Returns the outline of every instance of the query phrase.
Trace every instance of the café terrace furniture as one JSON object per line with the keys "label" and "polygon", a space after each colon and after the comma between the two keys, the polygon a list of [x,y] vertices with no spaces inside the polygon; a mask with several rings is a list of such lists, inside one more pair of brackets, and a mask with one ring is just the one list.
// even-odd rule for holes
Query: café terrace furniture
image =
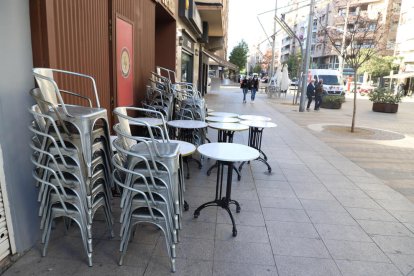
{"label": "caf\u00e9 terrace furniture", "polygon": [[[271,174],[272,169],[270,165],[268,164],[267,159],[268,159],[266,155],[261,149],[263,130],[266,128],[273,128],[277,126],[276,124],[271,122],[265,121],[242,121],[239,123],[249,127],[249,131],[248,144],[249,146],[258,150],[263,157],[259,156],[256,160],[263,162],[267,166],[269,174],[270,172]],[[239,171],[241,171],[243,166],[246,163],[244,162],[243,161],[239,167]]]}
{"label": "caf\u00e9 terrace furniture", "polygon": [[[205,203],[198,207],[194,212],[194,218],[198,218],[202,209],[211,206],[217,206],[221,207],[227,211],[231,219],[233,227],[232,232],[233,237],[237,237],[237,230],[234,218],[229,207],[230,203],[236,205],[236,211],[238,214],[241,210],[240,205],[236,200],[231,199],[232,177],[234,162],[243,162],[253,160],[259,157],[259,152],[255,149],[244,145],[232,143],[210,143],[202,145],[197,148],[198,152],[206,157],[217,160],[218,166],[216,185],[215,199]],[[226,165],[227,167],[227,175],[226,190],[223,197],[223,176]]]}
{"label": "caf\u00e9 terrace furniture", "polygon": [[213,122],[230,123],[236,123],[240,121],[238,118],[232,117],[221,117],[209,116],[205,118],[206,123],[207,122]]}
{"label": "caf\u00e9 terrace furniture", "polygon": [[269,117],[262,116],[258,115],[240,115],[237,117],[241,120],[254,121],[270,121],[273,120]]}
{"label": "caf\u00e9 terrace furniture", "polygon": [[[174,138],[194,144],[198,146],[199,145],[204,144],[205,136],[205,130],[208,125],[206,122],[194,120],[173,120],[167,122],[168,127],[178,131],[172,131]],[[200,135],[198,137],[194,133],[196,130]],[[196,140],[195,138],[200,138]]]}
{"label": "caf\u00e9 terrace furniture", "polygon": [[239,115],[240,114],[225,112],[219,112],[213,111],[208,113],[208,116],[219,117],[233,118],[237,118]]}
{"label": "caf\u00e9 terrace furniture", "polygon": [[[217,142],[232,143],[233,143],[233,137],[235,132],[248,130],[248,127],[244,125],[237,123],[209,123],[209,127],[218,130],[218,135]],[[208,169],[207,174],[208,175],[210,175],[213,168],[216,168],[218,165],[217,161],[216,164],[215,164]],[[233,167],[236,172],[238,176],[238,180],[242,179],[241,178],[241,175],[239,171],[238,171],[236,167]]]}

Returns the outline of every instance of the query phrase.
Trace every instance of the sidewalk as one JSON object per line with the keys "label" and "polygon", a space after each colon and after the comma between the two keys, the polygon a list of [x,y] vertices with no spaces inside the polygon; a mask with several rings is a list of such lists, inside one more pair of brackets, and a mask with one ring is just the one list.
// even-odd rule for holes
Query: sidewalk
{"label": "sidewalk", "polygon": [[[239,236],[232,238],[231,222],[226,212],[211,206],[203,210],[197,220],[191,216],[195,208],[214,197],[216,170],[208,177],[205,172],[214,161],[206,159],[201,171],[191,162],[191,179],[187,181],[186,199],[190,205],[190,210],[185,213],[185,221],[177,251],[177,271],[174,275],[350,275],[414,275],[414,205],[402,195],[385,185],[382,180],[368,172],[322,141],[317,133],[304,127],[308,124],[296,111],[297,107],[269,101],[264,94],[258,94],[255,103],[242,104],[242,93],[238,88],[224,87],[217,93],[209,93],[206,97],[209,108],[219,111],[270,116],[278,127],[264,130],[262,148],[267,155],[273,170],[270,176],[262,163],[254,162],[243,168],[241,181],[233,180],[233,197],[241,203],[241,213],[235,215]],[[97,221],[94,231],[94,267],[88,269],[79,237],[74,229],[64,236],[61,231],[54,231],[47,257],[40,257],[40,245],[35,246],[3,275],[169,275],[169,264],[165,256],[163,240],[151,227],[139,227],[134,240],[129,246],[124,267],[117,266],[119,239],[107,240],[103,221]],[[319,122],[333,114],[324,111],[312,113],[311,121]],[[235,143],[247,143],[247,132],[235,134]],[[209,135],[212,141],[216,141],[216,132],[209,128]],[[118,223],[115,228],[118,234]]]}

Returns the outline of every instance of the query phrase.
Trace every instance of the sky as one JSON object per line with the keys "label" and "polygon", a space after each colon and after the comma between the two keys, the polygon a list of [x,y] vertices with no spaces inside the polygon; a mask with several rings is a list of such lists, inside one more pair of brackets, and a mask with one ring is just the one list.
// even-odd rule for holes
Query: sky
{"label": "sky", "polygon": [[[247,42],[250,48],[254,44],[261,42],[266,39],[264,29],[269,36],[273,33],[273,21],[275,5],[275,0],[229,0],[228,39],[228,53],[243,39]],[[288,0],[277,0],[278,7],[283,7],[287,5]],[[260,21],[262,22],[263,28],[262,28],[257,18],[260,13],[266,12],[267,11],[272,11],[259,16]],[[263,42],[263,46],[265,46],[267,42]]]}

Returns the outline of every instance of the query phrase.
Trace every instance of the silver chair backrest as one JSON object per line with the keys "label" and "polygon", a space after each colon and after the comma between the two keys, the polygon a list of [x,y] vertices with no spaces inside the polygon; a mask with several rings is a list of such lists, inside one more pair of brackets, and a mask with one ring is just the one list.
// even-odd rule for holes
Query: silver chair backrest
{"label": "silver chair backrest", "polygon": [[55,105],[58,105],[58,97],[57,99],[58,92],[55,91],[59,89],[58,88],[57,84],[54,80],[53,72],[51,69],[45,68],[34,68],[33,70],[36,81],[42,93],[43,99]]}
{"label": "silver chair backrest", "polygon": [[[119,123],[119,127],[122,131],[122,132],[132,136],[129,122],[127,118],[127,112],[126,107],[116,107],[113,112],[116,115]],[[136,141],[129,139],[124,136],[119,136],[118,134],[118,139],[119,137],[122,141],[125,149],[130,149],[135,143],[136,145]]]}

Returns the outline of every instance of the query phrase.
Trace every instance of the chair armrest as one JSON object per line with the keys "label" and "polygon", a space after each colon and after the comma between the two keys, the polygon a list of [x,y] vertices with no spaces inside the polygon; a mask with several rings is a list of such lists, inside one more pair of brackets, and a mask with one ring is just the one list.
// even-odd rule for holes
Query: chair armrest
{"label": "chair armrest", "polygon": [[81,98],[87,100],[89,104],[89,107],[93,108],[92,107],[92,103],[90,99],[88,97],[80,95],[80,94],[65,90],[60,89],[60,92],[62,92],[69,95]]}

